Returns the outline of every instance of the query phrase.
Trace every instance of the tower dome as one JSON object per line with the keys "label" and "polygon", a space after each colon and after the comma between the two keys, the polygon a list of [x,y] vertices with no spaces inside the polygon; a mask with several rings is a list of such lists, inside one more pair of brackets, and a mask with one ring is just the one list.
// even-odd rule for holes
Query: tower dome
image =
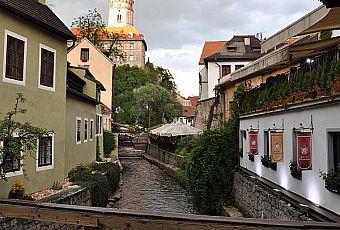
{"label": "tower dome", "polygon": [[108,26],[111,27],[121,27],[134,26],[134,8],[133,10],[134,4],[134,0],[109,0],[109,9],[110,7],[109,14],[109,19]]}

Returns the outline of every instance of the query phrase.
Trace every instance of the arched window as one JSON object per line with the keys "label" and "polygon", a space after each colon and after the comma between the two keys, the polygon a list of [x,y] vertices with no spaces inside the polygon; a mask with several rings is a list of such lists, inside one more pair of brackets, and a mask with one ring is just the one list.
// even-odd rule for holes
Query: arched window
{"label": "arched window", "polygon": [[122,15],[120,14],[118,14],[117,17],[117,23],[121,23],[122,19]]}

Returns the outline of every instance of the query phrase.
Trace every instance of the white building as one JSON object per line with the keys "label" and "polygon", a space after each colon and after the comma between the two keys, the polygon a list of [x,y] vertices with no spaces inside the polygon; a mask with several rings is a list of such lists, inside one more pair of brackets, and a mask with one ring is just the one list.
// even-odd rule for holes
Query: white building
{"label": "white building", "polygon": [[[228,42],[216,42],[213,44],[206,43],[202,53],[203,61],[204,62],[200,61],[199,69],[200,83],[200,100],[204,100],[215,97],[215,86],[218,85],[220,79],[241,68],[262,56],[261,51],[260,40],[254,36],[250,35],[246,35],[244,36],[235,36]],[[217,50],[212,54],[206,57],[206,53],[208,53],[217,48]]]}
{"label": "white building", "polygon": [[110,10],[109,11],[109,15],[108,26],[111,27],[121,27],[134,26],[134,9],[133,11],[134,0],[110,0],[109,2],[109,6]]}

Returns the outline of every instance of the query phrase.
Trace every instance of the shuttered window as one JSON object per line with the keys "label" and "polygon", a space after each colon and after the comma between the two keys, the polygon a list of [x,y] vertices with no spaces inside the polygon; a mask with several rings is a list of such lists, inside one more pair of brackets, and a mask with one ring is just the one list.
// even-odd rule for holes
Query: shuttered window
{"label": "shuttered window", "polygon": [[10,142],[7,140],[4,141],[3,144],[4,149],[11,149],[12,151],[14,150],[15,152],[12,152],[11,156],[6,156],[4,160],[3,172],[6,173],[20,171],[21,166],[20,161],[20,153],[21,145],[18,138],[13,138],[15,139],[11,142]]}
{"label": "shuttered window", "polygon": [[223,65],[222,68],[222,77],[223,77],[230,74],[231,72],[231,66],[229,65]]}
{"label": "shuttered window", "polygon": [[40,85],[48,87],[53,87],[54,85],[54,69],[55,63],[54,65],[55,59],[55,53],[50,51],[43,48],[41,50],[41,61],[40,80]]}
{"label": "shuttered window", "polygon": [[24,69],[25,41],[19,39],[9,35],[7,35],[7,40],[6,61],[6,72],[5,76],[6,78],[15,80],[19,81],[23,81]]}

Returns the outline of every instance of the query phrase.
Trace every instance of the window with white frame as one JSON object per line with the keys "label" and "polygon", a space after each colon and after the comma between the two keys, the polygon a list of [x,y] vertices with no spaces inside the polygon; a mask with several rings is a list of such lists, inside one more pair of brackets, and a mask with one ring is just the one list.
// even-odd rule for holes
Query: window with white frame
{"label": "window with white frame", "polygon": [[76,120],[76,142],[77,144],[81,144],[81,131],[82,121],[80,117],[77,117]]}
{"label": "window with white frame", "polygon": [[3,173],[13,173],[21,171],[21,144],[19,140],[19,138],[15,138],[15,137],[10,141],[6,140],[2,143],[2,147],[5,149],[11,148],[9,149],[16,149],[14,150],[18,152],[14,152],[9,156],[5,157],[1,156],[1,163],[2,161],[4,162],[3,169]]}
{"label": "window with white frame", "polygon": [[26,64],[27,42],[27,38],[7,30],[5,30],[5,36],[4,40],[5,46],[5,51],[3,67],[3,81],[5,82],[17,84],[21,85],[25,85],[26,75]]}
{"label": "window with white frame", "polygon": [[55,89],[55,81],[56,61],[56,50],[53,49],[42,44],[40,44],[40,59],[39,63],[40,67],[39,72],[39,88],[54,91]]}
{"label": "window with white frame", "polygon": [[96,118],[96,135],[99,135],[99,131],[100,133],[99,128],[100,125],[99,120],[99,116],[97,113]]}
{"label": "window with white frame", "polygon": [[90,127],[89,138],[91,142],[93,139],[93,135],[94,121],[92,118],[90,121]]}
{"label": "window with white frame", "polygon": [[52,169],[54,164],[54,135],[50,135],[52,136],[47,136],[39,138],[38,142],[37,151],[37,171]]}
{"label": "window with white frame", "polygon": [[84,142],[86,143],[88,140],[88,119],[84,119]]}
{"label": "window with white frame", "polygon": [[130,61],[134,61],[135,59],[133,55],[129,55],[129,59]]}

